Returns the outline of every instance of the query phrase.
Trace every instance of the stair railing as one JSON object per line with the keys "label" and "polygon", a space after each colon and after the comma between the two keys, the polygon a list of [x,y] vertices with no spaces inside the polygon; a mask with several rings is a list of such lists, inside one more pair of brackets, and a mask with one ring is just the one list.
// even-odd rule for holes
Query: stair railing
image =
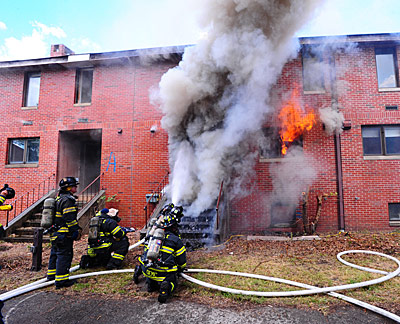
{"label": "stair railing", "polygon": [[220,203],[223,193],[223,182],[222,180],[220,187],[220,189],[217,202],[216,209],[216,229],[219,229],[219,207]]}
{"label": "stair railing", "polygon": [[146,195],[146,198],[147,202],[144,208],[145,214],[145,225],[147,228],[148,218],[148,211],[150,206],[153,206],[152,210],[154,210],[165,193],[164,190],[167,185],[168,185],[169,181],[169,171],[167,171],[167,172],[163,178],[158,185],[156,189],[152,191],[151,195]]}
{"label": "stair railing", "polygon": [[101,186],[101,179],[104,174],[105,173],[101,173],[100,175],[95,178],[92,182],[81,191],[78,195],[77,203],[81,210],[82,209],[92,200],[93,196],[94,197],[98,194],[100,190],[104,190]]}
{"label": "stair railing", "polygon": [[53,174],[41,182],[35,187],[22,195],[15,199],[10,203],[13,207],[13,209],[7,213],[7,217],[6,226],[8,226],[9,222],[21,213],[26,209],[32,205],[45,195],[56,188],[56,181],[55,174]]}

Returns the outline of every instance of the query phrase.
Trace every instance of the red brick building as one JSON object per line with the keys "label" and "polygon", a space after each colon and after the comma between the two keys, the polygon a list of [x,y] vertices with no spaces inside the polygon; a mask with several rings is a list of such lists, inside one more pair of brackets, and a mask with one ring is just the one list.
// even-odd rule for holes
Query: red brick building
{"label": "red brick building", "polygon": [[[82,189],[102,173],[101,182],[109,197],[115,195],[125,226],[141,227],[145,221],[143,208],[146,203],[146,195],[152,191],[168,171],[168,136],[159,123],[163,114],[149,101],[151,89],[155,88],[166,71],[179,63],[183,48],[168,49],[169,57],[141,50],[76,55],[63,45],[52,46],[51,57],[32,60],[0,62],[0,104],[3,114],[1,121],[0,162],[1,179],[14,187],[18,194],[27,191],[54,173],[57,180],[66,175],[79,177]],[[282,93],[293,93],[303,106],[312,109],[317,117],[321,108],[332,107],[344,116],[343,131],[327,134],[326,125],[317,118],[312,129],[301,134],[304,154],[311,157],[317,177],[298,200],[296,215],[285,215],[285,204],[265,203],[263,197],[273,190],[269,168],[283,162],[281,153],[261,154],[256,166],[256,177],[253,189],[247,197],[229,202],[230,232],[251,233],[273,231],[297,231],[302,223],[297,221],[303,213],[312,220],[318,215],[317,231],[358,230],[393,230],[400,226],[400,115],[398,108],[400,101],[399,70],[400,34],[383,34],[341,37],[307,38],[301,39],[302,49],[297,57],[286,64],[273,92],[277,95],[277,105],[281,104]],[[315,66],[321,67],[310,75],[309,69]],[[284,215],[284,221],[275,219],[277,214]],[[5,217],[0,214],[0,223]]]}

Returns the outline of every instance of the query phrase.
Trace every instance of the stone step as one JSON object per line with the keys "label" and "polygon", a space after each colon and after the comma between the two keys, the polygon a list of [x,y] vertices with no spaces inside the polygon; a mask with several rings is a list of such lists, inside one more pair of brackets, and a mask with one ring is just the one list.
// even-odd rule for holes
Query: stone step
{"label": "stone step", "polygon": [[29,219],[23,223],[23,227],[40,227],[41,223],[41,221],[36,219]]}
{"label": "stone step", "polygon": [[[22,242],[33,243],[33,234],[32,236],[28,235],[23,235],[19,236],[13,236],[5,237],[3,240],[7,242],[14,243],[20,243]],[[43,243],[48,243],[50,242],[50,238],[45,236],[43,238]]]}

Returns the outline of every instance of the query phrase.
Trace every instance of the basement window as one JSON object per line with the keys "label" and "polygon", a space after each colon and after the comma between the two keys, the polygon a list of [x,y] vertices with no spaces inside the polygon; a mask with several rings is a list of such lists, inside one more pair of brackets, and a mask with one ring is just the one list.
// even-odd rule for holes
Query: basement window
{"label": "basement window", "polygon": [[364,155],[400,155],[400,125],[391,125],[389,126],[362,126],[362,133],[363,147]]}
{"label": "basement window", "polygon": [[323,64],[321,55],[310,47],[308,46],[303,48],[302,52],[303,82],[303,91],[308,92],[323,92],[325,91],[323,67]]}
{"label": "basement window", "polygon": [[88,68],[86,69],[78,69],[76,73],[75,99],[75,104],[91,104],[92,92],[93,72],[93,68]]}
{"label": "basement window", "polygon": [[388,204],[389,210],[389,221],[394,222],[400,222],[400,203],[390,203]]}
{"label": "basement window", "polygon": [[40,82],[41,74],[40,72],[30,72],[25,75],[24,88],[24,95],[23,106],[26,107],[36,107],[38,106],[39,98]]}
{"label": "basement window", "polygon": [[398,69],[395,48],[389,48],[376,48],[375,51],[376,62],[378,85],[379,88],[398,88]]}
{"label": "basement window", "polygon": [[8,164],[21,164],[34,163],[38,163],[39,159],[39,146],[40,138],[20,138],[18,139],[9,139],[9,145]]}

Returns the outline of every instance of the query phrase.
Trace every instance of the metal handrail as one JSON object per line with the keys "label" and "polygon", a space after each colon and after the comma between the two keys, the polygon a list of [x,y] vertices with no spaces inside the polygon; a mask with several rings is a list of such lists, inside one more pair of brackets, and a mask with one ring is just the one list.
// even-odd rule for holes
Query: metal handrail
{"label": "metal handrail", "polygon": [[56,188],[55,174],[53,174],[44,180],[37,186],[15,199],[11,203],[13,209],[9,212],[7,214],[6,226],[8,226],[9,222],[10,221],[20,214],[26,209],[32,205],[45,195]]}
{"label": "metal handrail", "polygon": [[[148,210],[151,203],[154,208],[152,209],[154,210],[165,193],[164,190],[165,186],[169,183],[169,171],[167,171],[163,178],[158,185],[156,189],[152,191],[151,196],[148,197],[148,200],[144,208],[145,214],[145,223],[147,227],[148,217]],[[154,204],[154,200],[156,200],[156,204]]]}
{"label": "metal handrail", "polygon": [[78,197],[77,202],[79,207],[80,205],[80,209],[84,208],[87,203],[91,201],[92,198],[100,191],[101,185],[101,178],[104,174],[104,172],[98,176],[87,186],[78,194]]}
{"label": "metal handrail", "polygon": [[220,187],[219,195],[218,198],[216,208],[216,229],[220,228],[219,227],[219,206],[220,202],[223,192],[223,182],[222,180]]}

